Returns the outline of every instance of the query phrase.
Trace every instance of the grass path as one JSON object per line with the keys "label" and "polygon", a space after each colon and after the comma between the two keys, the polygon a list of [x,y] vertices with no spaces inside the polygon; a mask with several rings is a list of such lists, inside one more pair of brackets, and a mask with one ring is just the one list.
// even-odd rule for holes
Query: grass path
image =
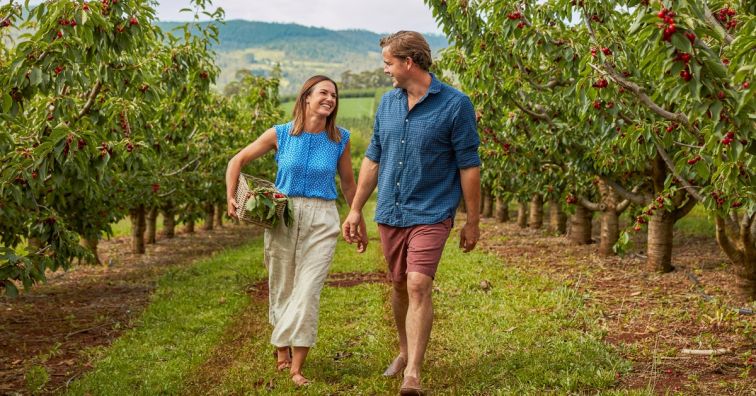
{"label": "grass path", "polygon": [[[390,287],[384,283],[361,283],[351,287],[326,286],[322,294],[319,339],[308,360],[304,373],[315,382],[303,392],[294,389],[286,374],[274,372],[267,320],[267,299],[260,289],[266,279],[262,263],[262,241],[260,237],[246,247],[216,255],[190,268],[170,272],[161,282],[138,326],[106,349],[90,351],[94,358],[94,370],[68,388],[70,394],[313,394],[395,394],[400,381],[378,376],[397,351],[388,299]],[[495,256],[481,252],[463,254],[456,246],[456,232],[448,243],[435,284],[434,295],[436,316],[424,374],[424,385],[437,394],[519,394],[612,392],[618,373],[628,372],[630,365],[601,341],[602,331],[595,312],[585,306],[583,297],[573,289],[550,281],[534,272],[510,267]],[[378,240],[372,239],[367,253],[358,256],[351,246],[339,241],[331,277],[347,277],[384,270]],[[378,235],[373,223],[369,235]]]}

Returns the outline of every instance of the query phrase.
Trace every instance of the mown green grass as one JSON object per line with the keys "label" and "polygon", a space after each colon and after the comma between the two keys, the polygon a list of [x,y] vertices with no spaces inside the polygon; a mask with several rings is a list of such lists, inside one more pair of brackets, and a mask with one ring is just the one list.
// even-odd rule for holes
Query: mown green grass
{"label": "mown green grass", "polygon": [[[99,356],[93,371],[72,386],[69,394],[177,394],[198,393],[197,389],[184,387],[196,376],[204,374],[198,368],[213,353],[223,333],[234,334],[234,329],[226,328],[246,310],[252,310],[262,332],[250,335],[224,367],[214,367],[212,380],[203,382],[201,394],[393,394],[399,387],[399,379],[385,379],[379,375],[397,351],[387,284],[369,283],[347,288],[325,287],[322,294],[318,344],[311,351],[304,373],[315,382],[305,390],[296,390],[285,373],[276,373],[270,351],[266,306],[258,302],[251,306],[243,287],[264,278],[260,238],[243,248],[218,254],[187,269],[173,271],[161,281],[153,300],[135,329],[131,330],[109,348],[96,351]],[[602,333],[597,314],[584,304],[583,296],[568,286],[557,284],[537,274],[509,267],[507,263],[482,252],[460,253],[456,232],[448,242],[435,284],[434,298],[436,318],[426,361],[423,383],[436,394],[521,394],[614,392],[616,374],[629,370],[629,364],[601,341]],[[374,223],[370,224],[371,243],[367,253],[357,254],[352,247],[340,241],[331,272],[373,272],[385,268]],[[479,284],[486,279],[493,286],[485,291]]]}
{"label": "mown green grass", "polygon": [[72,384],[67,394],[133,395],[175,394],[181,387],[191,369],[203,362],[235,315],[250,302],[243,287],[256,280],[264,278],[261,241],[257,238],[247,246],[218,254],[210,258],[199,261],[191,267],[171,270],[161,279],[149,305],[132,330],[128,331],[108,348],[88,350],[87,354],[95,356],[96,366],[83,379]]}

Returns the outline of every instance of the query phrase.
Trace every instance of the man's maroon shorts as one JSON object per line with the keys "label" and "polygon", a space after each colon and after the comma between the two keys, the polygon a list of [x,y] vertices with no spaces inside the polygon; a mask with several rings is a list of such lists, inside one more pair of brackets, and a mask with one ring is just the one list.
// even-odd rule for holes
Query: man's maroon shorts
{"label": "man's maroon shorts", "polygon": [[446,242],[449,236],[452,225],[452,219],[450,218],[440,223],[407,227],[395,227],[379,224],[378,226],[384,255],[388,264],[388,275],[391,281],[396,282],[406,281],[408,272],[418,272],[434,278]]}

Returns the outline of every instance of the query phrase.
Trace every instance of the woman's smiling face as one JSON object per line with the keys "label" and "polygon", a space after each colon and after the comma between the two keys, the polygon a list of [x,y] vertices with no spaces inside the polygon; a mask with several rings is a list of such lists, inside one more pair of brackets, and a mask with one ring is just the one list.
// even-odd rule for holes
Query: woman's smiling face
{"label": "woman's smiling face", "polygon": [[321,81],[312,87],[311,93],[308,96],[306,101],[307,107],[307,113],[321,115],[324,117],[328,117],[336,107],[338,98],[337,99],[336,86],[330,81]]}

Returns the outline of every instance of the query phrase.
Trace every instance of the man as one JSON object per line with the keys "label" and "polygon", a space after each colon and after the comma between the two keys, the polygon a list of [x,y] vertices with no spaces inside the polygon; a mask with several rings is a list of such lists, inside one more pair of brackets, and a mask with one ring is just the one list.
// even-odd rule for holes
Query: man
{"label": "man", "polygon": [[389,267],[389,277],[393,283],[392,306],[400,344],[399,354],[384,372],[385,377],[404,373],[400,394],[405,395],[423,394],[420,382],[420,372],[432,325],[433,313],[431,296],[433,279],[446,241],[450,232],[459,200],[463,195],[467,213],[467,223],[461,228],[460,247],[467,253],[475,247],[479,237],[480,179],[480,161],[477,151],[479,145],[474,108],[468,97],[438,80],[428,71],[432,61],[430,47],[422,35],[415,32],[401,31],[381,39],[384,72],[392,78],[394,89],[384,95],[376,113],[373,136],[360,169],[357,191],[349,214],[342,227],[343,237],[350,243],[365,243],[368,238],[360,233],[361,210],[374,189],[379,187],[375,219],[378,225],[384,253]]}

